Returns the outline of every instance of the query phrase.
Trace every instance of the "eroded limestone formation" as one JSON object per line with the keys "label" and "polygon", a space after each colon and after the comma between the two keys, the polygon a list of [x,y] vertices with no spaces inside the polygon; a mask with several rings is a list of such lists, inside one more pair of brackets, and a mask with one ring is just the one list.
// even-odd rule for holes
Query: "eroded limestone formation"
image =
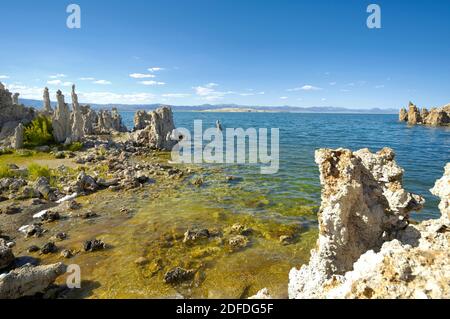
{"label": "eroded limestone formation", "polygon": [[12,145],[15,150],[23,148],[24,138],[24,127],[22,123],[20,123],[15,130],[13,141]]}
{"label": "eroded limestone formation", "polygon": [[78,97],[75,91],[75,85],[73,85],[72,88],[72,108],[73,108],[71,116],[71,141],[74,142],[78,142],[82,140],[84,136],[84,127],[85,129],[84,119],[81,108],[78,101]]}
{"label": "eroded limestone formation", "polygon": [[96,131],[96,134],[110,134],[114,132],[127,132],[128,130],[124,124],[123,125],[122,119],[116,107],[111,110],[99,110],[97,117],[98,119],[95,131]]}
{"label": "eroded limestone formation", "polygon": [[422,124],[432,126],[445,126],[450,125],[450,104],[440,108],[433,108],[429,111],[425,107],[420,110],[414,104],[410,102],[409,107],[407,112],[405,108],[401,109],[399,113],[399,120],[402,122],[406,122],[411,125]]}
{"label": "eroded limestone formation", "polygon": [[432,192],[442,198],[440,208],[444,216],[440,220],[424,222],[418,225],[410,225],[408,212],[422,208],[423,199],[404,190],[402,186],[403,171],[394,161],[395,156],[392,150],[384,149],[374,155],[366,149],[355,152],[343,149],[337,150],[319,150],[316,154],[316,160],[320,170],[322,189],[322,202],[319,214],[319,237],[316,250],[311,251],[310,263],[290,272],[289,293],[290,298],[372,298],[449,297],[448,280],[450,273],[448,242],[450,238],[448,216],[450,204],[450,163],[446,169],[446,175],[437,183]]}
{"label": "eroded limestone formation", "polygon": [[135,127],[135,131],[132,137],[135,143],[147,146],[153,149],[166,150],[171,150],[176,143],[172,138],[172,135],[175,129],[172,110],[169,106],[165,106],[151,112],[139,111],[137,112],[134,119]]}
{"label": "eroded limestone formation", "polygon": [[13,105],[19,105],[19,98],[20,94],[18,93],[14,93],[12,97],[12,101]]}
{"label": "eroded limestone formation", "polygon": [[53,110],[51,106],[51,102],[49,93],[49,89],[46,87],[45,86],[43,93],[43,111],[45,115],[49,116],[53,115]]}
{"label": "eroded limestone formation", "polygon": [[57,101],[57,106],[54,113],[52,120],[53,132],[54,137],[57,142],[60,143],[70,142],[71,132],[71,113],[68,106],[65,102],[64,96],[60,90],[58,90],[56,95]]}
{"label": "eroded limestone formation", "polygon": [[0,140],[2,140],[13,135],[17,126],[21,123],[25,125],[31,122],[35,118],[36,114],[34,109],[19,105],[18,100],[18,94],[13,99],[12,93],[7,90],[4,85],[0,82]]}

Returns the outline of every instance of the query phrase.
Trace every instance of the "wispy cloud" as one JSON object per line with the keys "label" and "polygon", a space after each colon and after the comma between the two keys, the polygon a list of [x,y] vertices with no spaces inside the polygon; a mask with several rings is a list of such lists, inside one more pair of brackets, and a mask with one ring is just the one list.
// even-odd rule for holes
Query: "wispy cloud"
{"label": "wispy cloud", "polygon": [[152,68],[148,68],[148,71],[153,73],[154,72],[162,71],[165,69],[161,67],[150,67]]}
{"label": "wispy cloud", "polygon": [[7,89],[11,91],[12,92],[18,92],[22,98],[31,99],[42,99],[43,88],[37,87],[36,86],[32,87],[25,86],[25,85],[12,84],[10,85],[6,85]]}
{"label": "wispy cloud", "polygon": [[68,87],[72,85],[72,82],[67,82],[69,81],[64,82],[60,80],[51,80],[47,81],[48,86],[49,85],[60,86]]}
{"label": "wispy cloud", "polygon": [[48,77],[52,79],[65,78],[67,77],[67,75],[60,73],[59,74],[51,75]]}
{"label": "wispy cloud", "polygon": [[112,83],[112,82],[105,80],[97,80],[93,82],[94,84],[105,85],[111,85]]}
{"label": "wispy cloud", "polygon": [[338,83],[336,82],[330,82],[329,84],[330,86],[334,86]]}
{"label": "wispy cloud", "polygon": [[9,79],[10,77],[6,75],[0,75],[0,79]]}
{"label": "wispy cloud", "polygon": [[232,91],[228,91],[224,92],[216,90],[215,88],[219,86],[217,83],[209,83],[207,84],[202,86],[194,87],[196,94],[197,95],[202,99],[207,101],[211,101],[221,99],[226,95],[232,94],[236,93]]}
{"label": "wispy cloud", "polygon": [[311,85],[305,85],[301,87],[291,88],[293,89],[291,89],[286,90],[290,92],[299,91],[317,91],[322,90],[322,88]]}
{"label": "wispy cloud", "polygon": [[82,77],[80,78],[79,79],[79,80],[84,81],[93,81],[96,79],[92,77]]}
{"label": "wispy cloud", "polygon": [[156,102],[156,97],[154,94],[146,93],[119,94],[111,92],[88,92],[84,93],[79,91],[78,95],[79,95],[80,102],[85,103],[111,104],[148,104]]}
{"label": "wispy cloud", "polygon": [[181,93],[168,93],[166,94],[162,94],[162,97],[167,98],[185,98],[191,96],[191,94]]}
{"label": "wispy cloud", "polygon": [[166,84],[165,82],[151,81],[141,81],[138,83],[148,86],[161,86]]}
{"label": "wispy cloud", "polygon": [[385,85],[377,85],[376,84],[375,89],[380,89],[385,87]]}
{"label": "wispy cloud", "polygon": [[241,96],[248,96],[263,95],[266,93],[262,91],[260,92],[248,92],[238,94]]}
{"label": "wispy cloud", "polygon": [[286,100],[289,98],[285,96],[283,96],[279,98],[282,100]]}
{"label": "wispy cloud", "polygon": [[133,73],[128,76],[131,78],[138,79],[151,78],[155,78],[156,76],[152,74]]}
{"label": "wispy cloud", "polygon": [[350,90],[348,89],[340,89],[340,92],[350,92]]}

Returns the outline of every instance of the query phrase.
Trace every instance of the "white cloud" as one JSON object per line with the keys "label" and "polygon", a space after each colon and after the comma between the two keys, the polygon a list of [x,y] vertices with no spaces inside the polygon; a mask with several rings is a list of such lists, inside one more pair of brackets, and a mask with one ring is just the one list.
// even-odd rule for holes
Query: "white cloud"
{"label": "white cloud", "polygon": [[177,93],[169,93],[165,94],[162,94],[162,97],[167,98],[183,98],[191,96],[191,94]]}
{"label": "white cloud", "polygon": [[152,68],[148,68],[149,73],[150,72],[154,72],[163,71],[164,69],[165,68],[157,67],[150,67]]}
{"label": "white cloud", "polygon": [[280,99],[285,100],[289,98],[285,96],[281,96],[283,97],[280,97]]}
{"label": "white cloud", "polygon": [[156,102],[155,95],[148,93],[143,93],[121,94],[109,92],[88,92],[84,93],[79,91],[78,95],[79,95],[80,102],[85,103],[110,104],[150,104]]}
{"label": "white cloud", "polygon": [[208,101],[212,101],[216,100],[221,99],[226,95],[232,94],[236,94],[235,92],[231,91],[221,92],[223,91],[218,91],[214,88],[219,86],[218,84],[214,83],[208,83],[207,85],[195,87],[193,88],[198,96],[202,99]]}
{"label": "white cloud", "polygon": [[346,89],[340,89],[340,92],[350,92],[350,90]]}
{"label": "white cloud", "polygon": [[[109,92],[78,92],[79,99],[81,103],[115,104],[149,104],[157,102],[155,94],[145,93],[141,93],[121,94]],[[42,100],[43,91],[43,87],[30,87],[23,85],[10,84],[5,86],[12,92],[16,92],[20,93],[20,97],[28,99],[35,99]],[[50,94],[53,101],[55,100],[56,88]],[[66,96],[70,96],[70,90],[63,93]]]}
{"label": "white cloud", "polygon": [[67,77],[67,75],[60,73],[61,74],[50,75],[49,78],[54,79],[63,78]]}
{"label": "white cloud", "polygon": [[321,101],[327,101],[327,99],[326,98],[322,98]]}
{"label": "white cloud", "polygon": [[49,85],[60,86],[68,87],[72,85],[72,82],[64,82],[60,80],[51,80],[47,81],[48,86]]}
{"label": "white cloud", "polygon": [[15,92],[20,93],[20,97],[22,98],[29,99],[42,99],[43,89],[44,88],[36,87],[28,87],[24,85],[10,84],[12,85],[6,85],[7,89],[12,92]]}
{"label": "white cloud", "polygon": [[0,75],[0,79],[9,79],[9,76],[5,75]]}
{"label": "white cloud", "polygon": [[261,92],[257,92],[245,93],[241,93],[238,95],[243,96],[252,96],[259,95],[263,95],[266,93],[262,91]]}
{"label": "white cloud", "polygon": [[385,87],[385,85],[377,85],[376,84],[375,89],[380,89]]}
{"label": "white cloud", "polygon": [[167,84],[165,82],[149,81],[141,81],[138,83],[149,86],[163,85]]}
{"label": "white cloud", "polygon": [[130,74],[129,77],[136,79],[153,78],[155,78],[155,75],[151,74],[134,73],[132,74]]}
{"label": "white cloud", "polygon": [[330,86],[334,86],[338,83],[336,82],[330,82],[329,84]]}
{"label": "white cloud", "polygon": [[84,81],[93,81],[96,79],[92,77],[82,77],[80,78],[79,79],[79,80]]}
{"label": "white cloud", "polygon": [[291,89],[286,90],[291,92],[295,91],[317,91],[322,90],[322,88],[310,85],[304,85],[304,86]]}
{"label": "white cloud", "polygon": [[111,85],[112,83],[112,82],[105,80],[97,80],[93,82],[94,84],[105,85]]}

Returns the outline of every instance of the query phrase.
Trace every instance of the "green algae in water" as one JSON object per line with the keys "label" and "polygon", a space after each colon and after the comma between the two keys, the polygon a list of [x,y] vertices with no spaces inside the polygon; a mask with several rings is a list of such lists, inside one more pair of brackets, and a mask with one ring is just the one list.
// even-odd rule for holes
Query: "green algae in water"
{"label": "green algae in water", "polygon": [[[56,244],[61,249],[72,249],[78,253],[65,263],[80,265],[82,273],[82,289],[69,291],[68,298],[174,298],[181,295],[187,298],[246,298],[266,286],[274,297],[287,298],[288,272],[292,268],[308,262],[310,249],[314,246],[317,235],[315,208],[300,199],[290,198],[281,204],[277,195],[265,189],[256,190],[252,180],[227,181],[226,176],[221,169],[194,168],[192,176],[204,176],[205,182],[201,189],[190,184],[188,179],[183,182],[171,181],[161,176],[155,184],[141,189],[118,193],[104,191],[76,199],[83,204],[83,209],[98,213],[99,217],[92,220],[64,219],[58,223],[45,225],[49,236],[61,231],[69,233],[69,239]],[[233,234],[230,228],[238,223],[252,230],[248,235],[249,246],[234,252],[228,243]],[[191,280],[174,285],[164,283],[164,274],[175,267],[193,269],[196,273]],[[215,235],[208,240],[191,245],[183,244],[184,233],[189,229],[199,229],[205,228]],[[101,239],[107,243],[108,250],[93,253],[80,252],[84,240]],[[16,250],[26,255],[26,248],[33,243],[39,246],[48,241],[48,237],[18,242]],[[40,257],[43,263],[62,261],[58,254]],[[281,236],[292,237],[292,245],[283,245],[280,241]],[[123,206],[134,212],[128,216],[120,211]],[[148,262],[142,265],[136,265],[135,260],[145,258]],[[151,157],[156,161],[161,161],[161,154]],[[64,284],[64,276],[58,280]]]}

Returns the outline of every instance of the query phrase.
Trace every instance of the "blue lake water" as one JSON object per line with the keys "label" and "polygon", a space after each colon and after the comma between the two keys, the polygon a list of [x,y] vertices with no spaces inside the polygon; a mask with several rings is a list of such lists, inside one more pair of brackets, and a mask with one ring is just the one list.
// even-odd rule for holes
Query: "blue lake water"
{"label": "blue lake water", "polygon": [[[421,126],[411,126],[398,122],[398,115],[333,114],[271,113],[213,113],[179,112],[174,114],[176,126],[193,129],[194,120],[202,120],[204,129],[214,127],[216,120],[220,120],[224,128],[280,128],[280,171],[274,175],[261,175],[259,167],[247,165],[237,166],[224,166],[230,173],[243,177],[249,191],[267,196],[271,202],[282,205],[283,209],[290,210],[299,205],[320,205],[320,192],[319,173],[314,160],[314,150],[321,148],[348,148],[354,150],[365,148],[376,151],[384,147],[390,147],[395,150],[397,163],[405,169],[404,182],[406,190],[424,196],[427,201],[425,208],[413,217],[418,220],[439,217],[438,199],[430,194],[429,190],[442,175],[445,164],[450,161],[450,128],[433,128]],[[123,112],[122,116],[127,127],[133,127],[133,112]]]}

